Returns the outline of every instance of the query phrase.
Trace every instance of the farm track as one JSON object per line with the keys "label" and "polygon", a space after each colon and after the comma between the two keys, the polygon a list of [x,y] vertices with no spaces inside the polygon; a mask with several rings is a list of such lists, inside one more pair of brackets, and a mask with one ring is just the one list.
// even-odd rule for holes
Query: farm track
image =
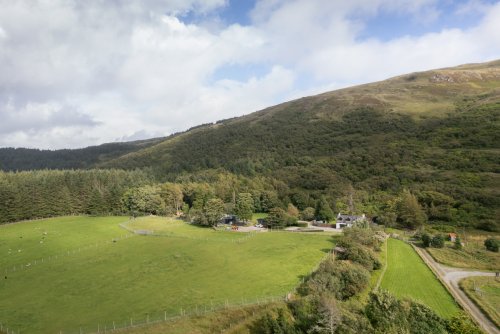
{"label": "farm track", "polygon": [[413,246],[417,253],[442,282],[455,299],[474,319],[481,327],[486,332],[490,334],[500,334],[498,327],[488,319],[480,309],[475,305],[473,301],[469,299],[465,293],[460,289],[458,284],[460,280],[468,277],[479,276],[494,276],[496,273],[479,271],[466,271],[462,269],[449,267],[443,265],[436,262],[429,253],[413,245]]}

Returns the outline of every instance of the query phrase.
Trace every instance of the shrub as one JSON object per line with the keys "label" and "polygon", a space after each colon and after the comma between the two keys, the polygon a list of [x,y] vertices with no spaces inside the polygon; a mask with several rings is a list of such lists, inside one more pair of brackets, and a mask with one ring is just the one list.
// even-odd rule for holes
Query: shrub
{"label": "shrub", "polygon": [[368,229],[353,227],[354,228],[344,229],[344,238],[352,240],[358,243],[371,248],[375,250],[379,249],[383,241],[380,237],[380,234],[371,229]]}
{"label": "shrub", "polygon": [[431,246],[437,248],[443,248],[444,246],[444,239],[442,235],[435,235],[431,240]]}
{"label": "shrub", "polygon": [[461,250],[462,248],[462,244],[461,240],[459,236],[456,236],[456,238],[454,244],[454,249]]}
{"label": "shrub", "polygon": [[497,252],[499,251],[499,241],[493,238],[489,238],[484,241],[484,245],[488,251]]}
{"label": "shrub", "polygon": [[430,309],[425,306],[415,302],[407,300],[399,300],[387,292],[370,293],[369,300],[365,308],[365,312],[375,330],[375,333],[400,333],[423,334],[446,334],[446,322]]}
{"label": "shrub", "polygon": [[425,247],[429,247],[432,239],[430,235],[426,233],[423,233],[421,237],[422,242],[422,246]]}
{"label": "shrub", "polygon": [[345,249],[345,253],[339,253],[337,257],[342,260],[349,260],[356,263],[360,264],[364,267],[369,270],[376,270],[380,268],[381,264],[373,252],[368,248],[361,245],[350,239],[344,238],[337,243],[337,246],[341,247]]}
{"label": "shrub", "polygon": [[460,314],[451,318],[447,321],[446,328],[449,334],[480,334],[483,332],[478,329],[476,325],[472,322],[468,316],[464,314]]}
{"label": "shrub", "polygon": [[368,285],[370,277],[369,272],[359,264],[352,263],[348,261],[335,261],[333,257],[322,262],[318,269],[306,283],[303,287],[299,288],[299,292],[304,295],[317,295],[330,294],[335,296],[338,300],[346,300],[363,290]]}
{"label": "shrub", "polygon": [[293,322],[290,318],[289,314],[283,309],[281,308],[277,310],[277,315],[272,312],[268,312],[258,321],[254,322],[252,327],[250,330],[251,333],[260,334],[282,334],[286,333],[293,334],[298,333],[294,327]]}
{"label": "shrub", "polygon": [[296,225],[299,227],[304,227],[302,228],[307,227],[308,227],[308,223],[306,222],[298,222]]}

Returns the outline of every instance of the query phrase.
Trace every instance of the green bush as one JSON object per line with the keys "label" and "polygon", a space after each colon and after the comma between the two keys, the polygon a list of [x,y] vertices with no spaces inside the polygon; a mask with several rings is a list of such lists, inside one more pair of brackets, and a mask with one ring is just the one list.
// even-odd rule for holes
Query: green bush
{"label": "green bush", "polygon": [[451,318],[447,321],[446,328],[449,334],[481,334],[482,332],[470,319],[466,314],[461,314]]}
{"label": "green bush", "polygon": [[365,313],[370,321],[376,333],[400,333],[423,334],[446,334],[446,322],[430,309],[425,306],[415,302],[407,300],[399,300],[389,293],[384,291],[370,294],[369,300],[365,308]]}
{"label": "green bush", "polygon": [[299,227],[304,227],[302,228],[307,227],[308,227],[308,223],[306,222],[298,222],[296,225]]}
{"label": "green bush", "polygon": [[422,242],[422,246],[425,247],[429,247],[431,243],[432,238],[431,237],[429,234],[425,233],[423,234],[422,234],[421,238]]}
{"label": "green bush", "polygon": [[299,293],[306,295],[314,295],[318,296],[324,294],[330,294],[341,300],[346,300],[363,290],[368,285],[370,277],[369,273],[365,268],[358,264],[347,261],[337,261],[332,257],[322,262],[319,268],[308,280],[305,285],[299,288]]}
{"label": "green bush", "polygon": [[338,242],[337,246],[344,248],[345,252],[337,254],[337,258],[343,260],[349,260],[356,263],[360,264],[368,270],[376,270],[380,268],[381,264],[373,252],[369,248],[365,247],[358,243],[348,238],[344,238]]}
{"label": "green bush", "polygon": [[497,239],[491,238],[489,238],[484,241],[484,245],[488,251],[497,252],[499,251],[499,242]]}
{"label": "green bush", "polygon": [[444,239],[442,235],[435,235],[431,240],[431,246],[437,248],[443,248],[444,246]]}

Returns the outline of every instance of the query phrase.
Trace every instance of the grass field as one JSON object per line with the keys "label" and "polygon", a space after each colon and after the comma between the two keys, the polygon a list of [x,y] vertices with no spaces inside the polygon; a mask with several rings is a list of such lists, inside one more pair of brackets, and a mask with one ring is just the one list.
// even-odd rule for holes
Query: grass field
{"label": "grass field", "polygon": [[499,311],[500,303],[500,280],[496,279],[493,277],[471,277],[460,281],[460,288],[481,308],[496,325],[500,328],[500,315]]}
{"label": "grass field", "polygon": [[254,234],[250,237],[246,233],[222,232],[188,225],[170,219],[154,217],[142,218],[128,224],[164,231],[165,236],[138,236],[118,227],[120,223],[128,220],[124,217],[91,218],[87,217],[63,217],[22,223],[0,227],[0,269],[7,278],[0,280],[0,322],[17,332],[32,333],[78,333],[80,326],[86,332],[97,331],[97,326],[111,328],[113,321],[120,324],[132,321],[136,322],[163,317],[165,311],[169,315],[178,315],[182,309],[189,310],[209,308],[226,303],[231,304],[252,301],[271,296],[282,296],[299,282],[301,276],[309,273],[332,246],[332,236],[279,232]]}
{"label": "grass field", "polygon": [[449,318],[457,313],[459,309],[455,302],[431,271],[420,258],[411,246],[402,241],[390,238],[388,241],[388,249],[387,256],[388,266],[381,283],[381,289],[385,289],[399,297],[403,297],[410,298],[428,306],[442,317]]}
{"label": "grass field", "polygon": [[484,240],[491,237],[498,238],[500,237],[499,233],[488,232],[476,230],[469,230],[466,234],[460,233],[461,240],[466,243],[465,244],[462,250],[456,250],[452,248],[453,244],[449,243],[443,248],[427,248],[428,251],[436,261],[452,267],[475,269],[496,271],[500,271],[500,253],[491,252],[486,250],[484,246]]}

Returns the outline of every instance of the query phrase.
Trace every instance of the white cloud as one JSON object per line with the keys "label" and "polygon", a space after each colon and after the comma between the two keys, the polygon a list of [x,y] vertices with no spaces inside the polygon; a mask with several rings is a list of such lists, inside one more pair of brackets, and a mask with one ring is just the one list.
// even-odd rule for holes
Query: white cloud
{"label": "white cloud", "polygon": [[[150,136],[165,135],[199,124],[244,114],[293,98],[333,88],[381,79],[394,75],[417,70],[494,59],[500,54],[500,4],[483,6],[484,17],[472,28],[441,29],[416,36],[402,36],[388,40],[380,38],[360,39],[360,34],[366,29],[368,20],[382,13],[391,13],[414,20],[420,20],[425,17],[434,22],[442,15],[436,0],[362,0],[340,1],[308,0],[259,0],[251,14],[252,25],[216,25],[182,22],[183,15],[193,13],[202,17],[228,5],[227,0],[69,1],[16,1],[0,0],[0,118],[0,146],[22,146],[50,148],[77,147],[121,139],[138,139]],[[216,70],[233,65],[252,66],[268,70],[236,81],[233,77],[214,79]],[[457,8],[458,15],[463,15],[464,9]]]}

